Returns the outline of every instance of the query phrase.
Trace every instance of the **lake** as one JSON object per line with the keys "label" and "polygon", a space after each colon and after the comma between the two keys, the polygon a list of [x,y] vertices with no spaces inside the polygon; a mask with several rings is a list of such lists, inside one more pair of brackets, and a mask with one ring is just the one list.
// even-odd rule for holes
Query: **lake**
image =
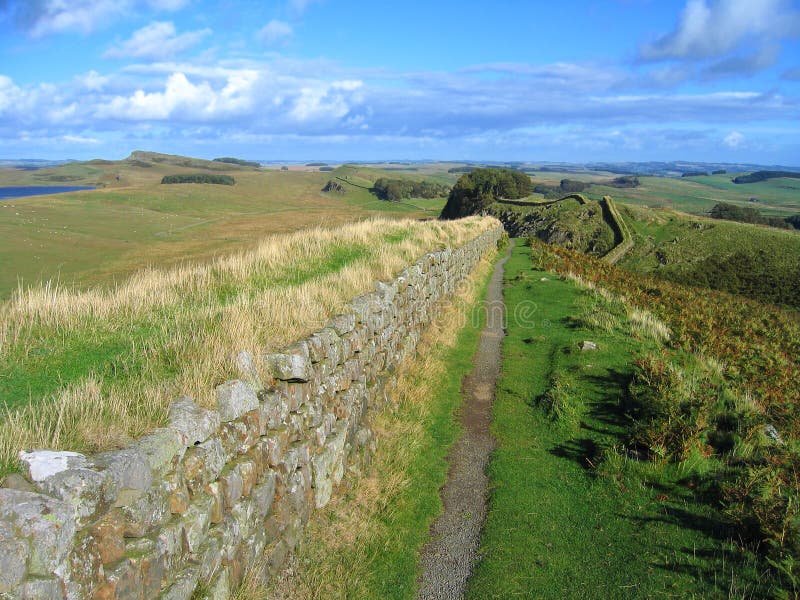
{"label": "lake", "polygon": [[0,201],[31,196],[55,194],[77,191],[88,190],[97,189],[92,186],[43,186],[21,187],[6,187],[0,186]]}

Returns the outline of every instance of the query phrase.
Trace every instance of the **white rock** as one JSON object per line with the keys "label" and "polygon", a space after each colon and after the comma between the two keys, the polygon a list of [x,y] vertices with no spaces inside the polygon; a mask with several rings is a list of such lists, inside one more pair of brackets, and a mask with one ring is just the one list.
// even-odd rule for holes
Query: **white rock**
{"label": "white rock", "polygon": [[40,482],[58,473],[70,469],[89,467],[87,459],[84,455],[75,452],[43,450],[19,451],[19,459],[28,478],[34,482]]}

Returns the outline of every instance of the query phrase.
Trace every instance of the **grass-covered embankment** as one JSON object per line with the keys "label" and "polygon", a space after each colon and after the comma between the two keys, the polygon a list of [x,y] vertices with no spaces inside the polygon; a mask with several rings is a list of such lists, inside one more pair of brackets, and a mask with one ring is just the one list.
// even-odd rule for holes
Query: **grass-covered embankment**
{"label": "grass-covered embankment", "polygon": [[21,448],[42,447],[89,451],[117,446],[165,421],[168,404],[179,395],[188,394],[204,405],[213,405],[213,386],[236,374],[233,357],[245,349],[257,357],[270,348],[278,348],[324,325],[351,298],[371,289],[374,281],[390,279],[426,252],[445,246],[458,246],[498,223],[491,219],[475,218],[454,223],[372,220],[333,229],[320,228],[264,239],[257,248],[202,265],[190,265],[170,270],[141,272],[116,288],[78,292],[48,287],[29,289],[0,306],[0,399],[7,412],[0,433],[0,473],[14,468],[16,454]]}
{"label": "grass-covered embankment", "polygon": [[[531,267],[530,249],[519,243],[506,269],[506,300],[509,316],[508,335],[504,342],[502,372],[495,402],[493,431],[499,443],[490,466],[491,496],[481,553],[483,557],[470,583],[470,598],[609,598],[746,596],[754,593],[754,561],[728,541],[731,532],[714,507],[695,500],[693,489],[680,483],[692,474],[692,465],[639,461],[624,455],[623,444],[631,436],[627,396],[637,356],[659,352],[670,331],[647,313],[629,307],[602,290],[579,288],[574,282]],[[600,348],[581,352],[578,344],[588,339]]]}
{"label": "grass-covered embankment", "polygon": [[485,314],[476,309],[485,295],[494,257],[488,256],[476,270],[454,300],[435,320],[418,347],[418,358],[400,367],[395,385],[388,392],[389,403],[372,421],[378,444],[369,471],[351,479],[346,490],[312,518],[289,573],[276,584],[269,586],[253,579],[246,583],[239,598],[253,600],[279,597],[287,600],[317,598],[414,598],[419,552],[426,540],[431,522],[442,510],[439,490],[447,478],[447,452],[460,433],[456,412],[461,400],[461,380],[472,368]]}

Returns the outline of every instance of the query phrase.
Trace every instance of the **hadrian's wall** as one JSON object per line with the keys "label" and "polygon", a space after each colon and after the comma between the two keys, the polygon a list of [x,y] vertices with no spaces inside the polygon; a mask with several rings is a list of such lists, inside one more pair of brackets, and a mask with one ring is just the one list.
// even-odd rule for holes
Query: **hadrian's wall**
{"label": "hadrian's wall", "polygon": [[143,437],[125,449],[89,456],[67,452],[34,451],[21,453],[24,477],[10,477],[0,491],[0,598],[48,599],[55,598],[188,599],[192,597],[226,598],[239,583],[249,565],[262,565],[270,575],[276,573],[297,543],[313,509],[325,506],[344,476],[368,456],[373,443],[368,414],[382,407],[384,386],[398,363],[413,353],[422,331],[435,315],[439,301],[451,295],[485,253],[496,244],[503,230],[499,226],[459,248],[429,253],[390,283],[377,283],[375,291],[355,299],[323,329],[280,353],[265,356],[273,379],[259,381],[252,356],[243,352],[236,358],[243,378],[217,387],[217,410],[200,409],[190,398],[180,398],[170,407],[169,426]]}

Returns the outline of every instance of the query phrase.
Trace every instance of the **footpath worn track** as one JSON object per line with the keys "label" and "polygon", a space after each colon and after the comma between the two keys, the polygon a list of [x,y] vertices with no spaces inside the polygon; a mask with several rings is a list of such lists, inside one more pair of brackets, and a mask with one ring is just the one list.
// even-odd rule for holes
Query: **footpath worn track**
{"label": "footpath worn track", "polygon": [[420,576],[418,598],[423,600],[436,599],[452,600],[463,596],[468,579],[477,559],[481,531],[485,520],[488,494],[488,480],[485,470],[495,443],[489,431],[496,383],[500,370],[500,350],[505,324],[505,307],[503,301],[503,281],[504,265],[512,251],[510,246],[507,255],[496,264],[487,292],[485,308],[487,314],[472,372],[464,378],[462,385],[463,401],[460,417],[464,433],[454,445],[449,456],[450,467],[448,480],[441,492],[445,512],[432,524],[430,540],[423,549],[421,557],[422,572]]}

